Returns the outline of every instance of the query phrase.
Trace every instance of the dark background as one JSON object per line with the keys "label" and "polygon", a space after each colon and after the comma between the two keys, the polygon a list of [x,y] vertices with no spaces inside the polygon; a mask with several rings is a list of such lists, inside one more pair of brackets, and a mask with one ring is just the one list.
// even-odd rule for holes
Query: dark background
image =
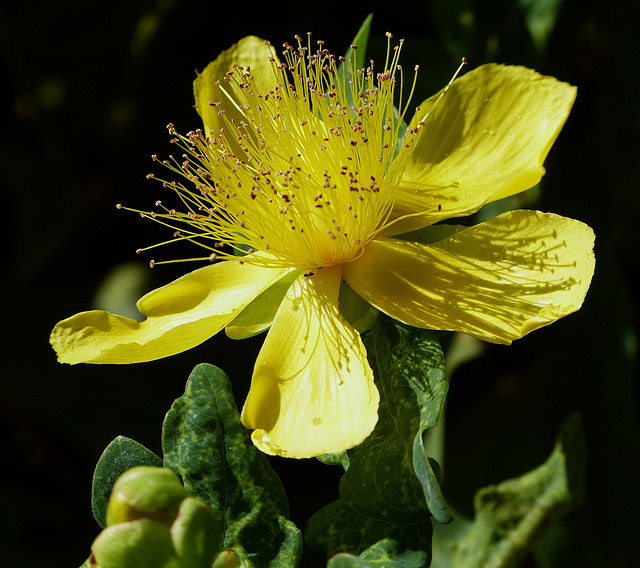
{"label": "dark background", "polygon": [[[577,103],[546,163],[548,169],[536,207],[585,221],[596,231],[596,274],[582,311],[506,347],[488,345],[479,357],[461,366],[452,379],[446,422],[445,495],[456,508],[470,514],[475,490],[535,467],[547,457],[562,419],[575,410],[583,415],[589,451],[588,498],[546,541],[551,566],[619,567],[636,565],[639,453],[636,359],[637,349],[638,246],[640,94],[634,36],[640,22],[640,4],[633,1],[532,0],[388,2],[382,5],[320,2],[224,3],[194,0],[30,1],[0,1],[0,172],[3,241],[1,307],[3,323],[0,394],[0,566],[80,566],[98,529],[89,510],[92,470],[104,447],[117,435],[127,435],[159,453],[162,419],[196,362],[211,362],[223,368],[235,383],[241,404],[261,338],[235,343],[221,335],[191,351],[163,361],[127,367],[60,366],[48,344],[49,331],[58,320],[96,305],[96,290],[116,266],[132,262],[132,297],[175,278],[192,265],[170,265],[147,269],[149,259],[174,258],[182,253],[168,248],[138,257],[134,250],[170,237],[157,225],[114,207],[117,202],[148,211],[162,188],[144,177],[151,169],[150,154],[171,152],[165,125],[172,121],[181,132],[200,126],[192,101],[193,74],[242,36],[254,33],[278,45],[310,30],[335,53],[344,53],[367,11],[375,11],[369,55],[381,61],[388,31],[406,39],[402,60],[406,69],[421,65],[415,104],[445,86],[464,54],[472,67],[491,61],[526,65],[579,86]],[[310,460],[297,462],[273,459],[291,499],[292,519],[302,527],[315,509],[335,498],[339,471]],[[546,21],[548,33],[533,40],[531,25]]]}

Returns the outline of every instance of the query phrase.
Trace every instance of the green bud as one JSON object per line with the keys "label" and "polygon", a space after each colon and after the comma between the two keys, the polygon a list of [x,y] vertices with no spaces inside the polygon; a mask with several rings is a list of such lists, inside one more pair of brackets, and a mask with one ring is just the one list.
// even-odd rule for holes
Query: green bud
{"label": "green bud", "polygon": [[143,518],[150,519],[170,527],[177,515],[180,504],[189,494],[182,485],[177,475],[169,469],[157,467],[142,466],[133,468],[125,472],[115,483],[107,506],[106,517],[107,527]]}
{"label": "green bud", "polygon": [[210,568],[216,554],[221,549],[222,545],[224,526],[221,520],[215,516],[212,510],[204,503],[190,496],[182,502],[176,519],[171,528],[171,534],[175,550],[179,557],[182,568]]}
{"label": "green bud", "polygon": [[182,568],[179,562],[172,543],[170,530],[167,526],[147,519],[141,519],[134,521],[110,526],[103,530],[93,542],[89,564],[93,568]]}

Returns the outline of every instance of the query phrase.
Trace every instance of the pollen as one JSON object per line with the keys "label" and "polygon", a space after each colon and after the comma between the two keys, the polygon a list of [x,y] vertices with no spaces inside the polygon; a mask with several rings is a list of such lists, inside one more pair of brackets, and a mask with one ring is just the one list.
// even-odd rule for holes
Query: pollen
{"label": "pollen", "polygon": [[394,102],[405,96],[402,69],[398,62],[402,44],[392,47],[390,37],[384,67],[378,72],[373,61],[365,68],[357,68],[354,61],[334,57],[319,41],[313,54],[310,42],[304,47],[299,37],[296,47],[285,42],[281,63],[272,46],[269,61],[273,76],[272,87],[261,91],[249,68],[235,64],[214,86],[219,98],[208,103],[214,109],[230,103],[237,112],[218,111],[218,130],[195,130],[181,136],[170,123],[167,127],[172,141],[179,149],[179,154],[161,162],[180,181],[169,181],[149,174],[179,195],[182,210],[167,208],[158,200],[156,212],[144,214],[174,229],[173,241],[187,239],[211,251],[204,258],[220,260],[235,258],[238,252],[261,253],[245,257],[245,261],[308,270],[344,263],[359,257],[368,243],[385,226],[394,203],[394,197],[408,152],[396,152],[397,147],[410,146],[417,131],[405,133],[401,125],[409,101],[396,112]]}

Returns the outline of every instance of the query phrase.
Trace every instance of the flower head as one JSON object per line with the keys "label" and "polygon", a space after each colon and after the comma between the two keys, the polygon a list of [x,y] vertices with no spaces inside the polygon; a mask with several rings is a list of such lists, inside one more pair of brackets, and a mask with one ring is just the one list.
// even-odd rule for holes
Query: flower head
{"label": "flower head", "polygon": [[195,79],[195,99],[204,127],[183,136],[168,126],[182,156],[163,162],[181,181],[162,180],[180,196],[184,210],[164,208],[148,215],[176,229],[175,238],[195,242],[206,248],[205,259],[218,260],[142,297],[137,306],[147,318],[143,323],[100,311],[84,312],[57,324],[51,340],[62,362],[127,363],[153,360],[189,349],[225,328],[230,337],[241,338],[270,329],[255,365],[252,383],[242,416],[255,444],[265,452],[298,458],[341,451],[362,442],[376,424],[379,397],[358,331],[361,321],[347,313],[345,297],[350,294],[396,319],[416,327],[460,331],[495,343],[508,343],[581,307],[594,269],[592,230],[578,221],[535,211],[512,211],[473,227],[448,226],[434,223],[475,212],[485,204],[535,186],[545,172],[542,165],[574,102],[575,88],[525,68],[487,65],[469,72],[420,105],[405,131],[406,85],[398,59],[400,48],[390,49],[383,68],[350,69],[326,50],[285,44],[282,63],[268,42],[249,36],[219,56]]}
{"label": "flower head", "polygon": [[[418,131],[400,137],[402,115],[395,115],[394,100],[403,87],[402,70],[398,64],[399,48],[385,63],[384,71],[378,72],[372,67],[347,74],[347,68],[324,48],[309,56],[309,47],[285,45],[284,62],[280,63],[271,47],[260,39],[249,37],[238,45],[253,50],[264,58],[255,65],[234,63],[224,75],[216,61],[195,81],[196,106],[206,126],[181,137],[169,124],[172,141],[182,148],[182,159],[165,160],[167,167],[195,185],[195,190],[180,183],[164,182],[181,194],[189,212],[166,211],[154,214],[170,223],[184,223],[189,227],[184,237],[210,243],[210,250],[217,259],[225,255],[220,245],[265,253],[245,259],[250,263],[312,270],[342,264],[357,258],[387,223],[409,152],[395,153],[398,140],[410,146]],[[270,66],[270,74],[253,76],[254,67]]]}

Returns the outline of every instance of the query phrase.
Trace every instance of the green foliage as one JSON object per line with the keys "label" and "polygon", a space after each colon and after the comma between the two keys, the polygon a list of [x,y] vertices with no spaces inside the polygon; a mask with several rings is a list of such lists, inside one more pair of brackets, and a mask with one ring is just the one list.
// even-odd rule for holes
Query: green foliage
{"label": "green foliage", "polygon": [[448,386],[443,354],[435,337],[428,331],[410,329],[401,325],[384,320],[363,337],[381,396],[378,422],[373,432],[361,445],[348,451],[349,466],[340,484],[340,494],[347,504],[362,514],[392,523],[414,523],[422,521],[432,513],[439,522],[447,522],[451,520],[431,464],[423,449],[423,432],[437,424]]}
{"label": "green foliage", "polygon": [[206,363],[196,366],[189,378],[184,395],[175,401],[164,422],[163,433],[164,464],[180,474],[187,490],[206,503],[226,521],[224,548],[231,548],[251,566],[296,566],[301,553],[301,536],[294,524],[288,520],[288,502],[280,481],[271,468],[266,457],[252,445],[248,431],[242,426],[227,376],[219,369]]}
{"label": "green foliage", "polygon": [[442,540],[437,548],[442,553],[438,560],[438,568],[471,568],[479,566],[500,566],[506,568],[515,568],[538,538],[563,514],[583,501],[585,489],[584,469],[586,453],[580,416],[574,415],[567,420],[561,430],[553,452],[544,464],[524,475],[478,491],[474,501],[476,515],[473,523],[462,522],[462,534],[449,534],[448,540],[446,531],[436,531],[436,540]]}
{"label": "green foliage", "polygon": [[[327,551],[328,568],[427,568],[432,560],[432,515],[445,521],[452,519],[441,493],[436,474],[422,444],[424,433],[438,422],[447,388],[444,361],[438,343],[430,333],[383,320],[364,337],[381,394],[379,425],[364,443],[341,454],[322,456],[323,461],[346,469],[340,487],[341,498],[319,510],[308,523],[304,538],[311,548]],[[181,475],[186,489],[213,509],[214,517],[189,497],[180,506],[182,523],[171,527],[172,548],[153,550],[178,566],[200,566],[203,557],[211,558],[216,550],[228,549],[213,565],[296,567],[300,559],[302,543],[298,529],[288,518],[288,504],[282,485],[263,454],[252,445],[248,432],[241,424],[226,375],[218,368],[203,363],[194,368],[183,396],[176,400],[166,417],[163,430],[164,465]],[[438,568],[461,568],[488,565],[515,567],[544,529],[584,497],[584,446],[579,418],[573,416],[563,427],[552,455],[542,466],[522,476],[479,491],[475,499],[476,517],[474,523],[460,517],[450,528],[437,525],[434,550]],[[109,527],[94,543],[115,568],[123,568],[130,558],[117,547],[130,547],[138,562],[154,559],[145,552],[157,536],[160,524],[145,518]],[[98,463],[94,485],[107,498],[117,472],[129,464],[133,467],[160,459],[132,440],[120,437],[110,444]],[[220,540],[215,518],[224,518],[224,544]],[[204,526],[200,518],[204,513],[209,524]]]}
{"label": "green foliage", "polygon": [[106,514],[108,499],[115,482],[125,471],[138,466],[147,466],[162,467],[162,459],[136,441],[119,435],[105,449],[96,466],[93,479],[91,505],[94,517],[101,528],[106,528]]}
{"label": "green foliage", "polygon": [[[346,87],[352,79],[352,68],[359,69],[363,67],[366,61],[366,53],[373,14],[369,14],[365,19],[353,40],[344,57],[346,61],[353,60],[353,65],[341,63],[338,67],[337,72],[337,77],[341,80]],[[352,108],[355,103],[350,89],[346,89],[348,108]],[[356,45],[357,49],[350,47]]]}
{"label": "green foliage", "polygon": [[431,521],[427,518],[412,524],[396,524],[372,518],[359,513],[347,505],[344,500],[340,499],[321,509],[310,521],[305,532],[305,541],[313,548],[327,551],[327,556],[331,557],[328,567],[357,566],[379,566],[399,568],[410,567],[415,568],[429,566],[431,543]]}

